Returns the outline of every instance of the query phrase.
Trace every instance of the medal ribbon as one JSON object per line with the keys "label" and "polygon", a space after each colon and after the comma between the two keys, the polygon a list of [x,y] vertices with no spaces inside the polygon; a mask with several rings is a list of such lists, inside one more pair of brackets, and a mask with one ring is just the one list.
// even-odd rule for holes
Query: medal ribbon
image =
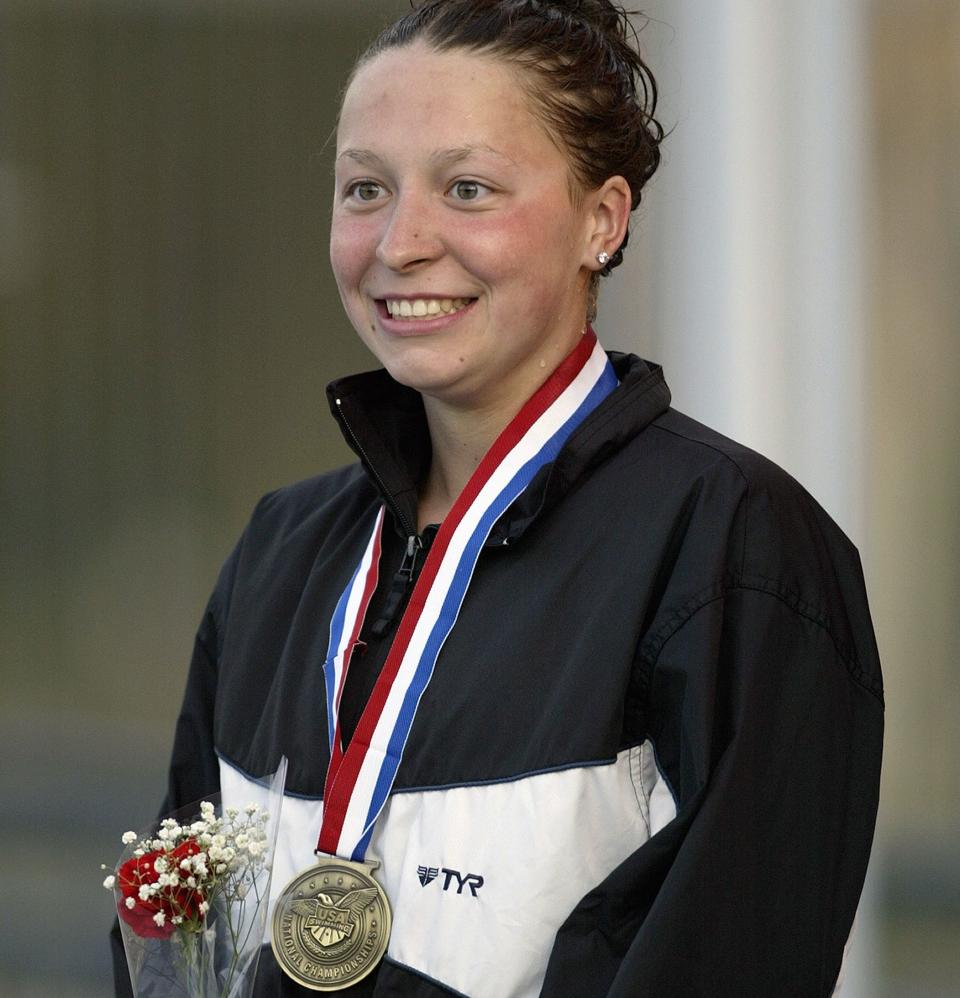
{"label": "medal ribbon", "polygon": [[331,762],[327,774],[318,851],[362,862],[376,821],[390,793],[418,705],[430,681],[443,643],[454,626],[482,547],[497,520],[546,464],[553,461],[572,432],[617,385],[616,376],[592,329],[587,331],[575,348],[504,429],[480,463],[439,528],[405,610],[385,662],[346,753],[342,749],[337,713],[351,653],[357,642],[367,608],[376,586],[384,508],[379,512],[363,556],[333,614],[325,669]]}

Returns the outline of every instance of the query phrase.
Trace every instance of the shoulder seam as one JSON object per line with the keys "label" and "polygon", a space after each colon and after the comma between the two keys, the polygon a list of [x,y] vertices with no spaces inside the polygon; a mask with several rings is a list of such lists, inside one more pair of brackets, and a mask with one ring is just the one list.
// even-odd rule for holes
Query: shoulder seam
{"label": "shoulder seam", "polygon": [[713,451],[734,465],[738,472],[747,484],[749,484],[749,479],[736,459],[725,451],[712,444],[706,442],[661,425],[656,420],[650,423],[650,429],[656,429],[662,432],[679,438]]}
{"label": "shoulder seam", "polygon": [[743,481],[746,489],[746,500],[744,514],[740,568],[741,574],[746,564],[746,557],[749,513],[751,497],[751,483],[749,478],[735,458],[725,451],[714,445],[661,425],[655,421],[651,423],[651,427],[678,438],[706,448],[719,455],[721,459],[733,465]]}
{"label": "shoulder seam", "polygon": [[843,665],[850,679],[884,705],[883,690],[870,681],[858,661],[854,649],[849,647],[836,636],[823,613],[796,593],[774,580],[759,576],[750,576],[715,584],[697,594],[676,610],[658,631],[643,642],[638,656],[645,665],[641,684],[645,700],[650,690],[650,679],[663,648],[700,610],[737,590],[759,592],[777,599],[797,615],[816,625],[830,638],[838,658]]}

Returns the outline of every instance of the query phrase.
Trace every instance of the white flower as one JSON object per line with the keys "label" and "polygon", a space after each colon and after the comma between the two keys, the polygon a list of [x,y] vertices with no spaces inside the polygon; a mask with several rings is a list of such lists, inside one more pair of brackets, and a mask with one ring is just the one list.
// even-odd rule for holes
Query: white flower
{"label": "white flower", "polygon": [[103,887],[108,890],[113,889],[115,882],[115,875],[108,875],[103,882]]}
{"label": "white flower", "polygon": [[[182,829],[178,822],[172,818],[164,818],[160,824],[160,832],[158,832],[158,837],[163,838],[175,839],[182,833]],[[166,836],[162,833],[166,831]]]}
{"label": "white flower", "polygon": [[209,910],[209,903],[206,901],[201,901],[198,907],[200,914],[205,915]]}
{"label": "white flower", "polygon": [[153,916],[153,920],[159,928],[164,925],[166,918],[164,911],[159,911]]}
{"label": "white flower", "polygon": [[159,874],[163,874],[167,872],[169,868],[169,865],[165,857],[160,856],[154,861],[154,870]]}
{"label": "white flower", "polygon": [[251,802],[246,805],[245,809],[245,813],[250,816],[252,816],[257,813],[258,807],[256,804]]}
{"label": "white flower", "polygon": [[264,851],[265,847],[263,843],[258,841],[248,843],[247,851],[251,857],[259,857]]}
{"label": "white flower", "polygon": [[136,903],[135,899],[132,897],[127,897],[125,900],[125,904],[127,908],[132,910],[135,907]]}
{"label": "white flower", "polygon": [[235,807],[228,807],[225,812],[226,816],[230,819],[234,819],[238,816],[239,810]]}
{"label": "white flower", "polygon": [[176,925],[182,924],[183,920],[183,915],[177,915],[172,917],[171,922]]}
{"label": "white flower", "polygon": [[145,854],[145,849],[139,848],[134,851],[133,855],[137,858],[142,858]]}
{"label": "white flower", "polygon": [[132,831],[127,831],[122,835],[121,840],[123,844],[128,845],[134,843],[137,839],[136,834]]}
{"label": "white flower", "polygon": [[141,901],[147,901],[153,892],[154,885],[148,884],[141,884],[139,888],[138,894]]}

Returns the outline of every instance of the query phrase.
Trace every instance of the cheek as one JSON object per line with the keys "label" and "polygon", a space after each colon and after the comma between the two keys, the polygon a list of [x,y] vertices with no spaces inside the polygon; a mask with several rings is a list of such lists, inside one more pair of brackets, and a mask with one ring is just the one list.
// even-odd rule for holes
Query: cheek
{"label": "cheek", "polygon": [[511,307],[520,309],[525,313],[535,313],[551,307],[562,291],[561,285],[574,281],[579,270],[579,255],[574,232],[568,215],[538,204],[529,204],[494,218],[488,223],[476,224],[471,234],[471,270],[512,298]]}
{"label": "cheek", "polygon": [[330,245],[330,262],[335,277],[342,294],[348,294],[356,289],[356,285],[364,273],[376,242],[370,226],[364,220],[347,218],[339,219],[335,216],[331,224]]}
{"label": "cheek", "polygon": [[[448,247],[462,257],[462,262],[476,276],[496,286],[506,281],[526,285],[531,277],[531,262],[540,260],[545,246],[551,246],[556,222],[550,215],[533,207],[515,206],[508,211],[468,216],[464,223],[454,225],[447,229]],[[534,263],[533,271],[539,270],[539,264]]]}

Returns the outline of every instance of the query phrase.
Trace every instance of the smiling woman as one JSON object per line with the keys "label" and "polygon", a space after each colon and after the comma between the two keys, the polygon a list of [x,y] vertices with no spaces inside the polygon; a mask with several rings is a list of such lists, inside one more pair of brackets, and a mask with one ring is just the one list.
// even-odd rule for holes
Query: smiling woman
{"label": "smiling woman", "polygon": [[268,938],[255,993],[262,998],[324,990],[378,996],[819,996],[834,993],[869,854],[876,810],[882,719],[882,683],[856,549],[799,484],[768,460],[673,410],[660,366],[603,350],[592,327],[599,278],[621,262],[632,210],[659,160],[654,86],[625,13],[607,0],[426,0],[380,36],[352,73],[339,120],[330,258],[346,315],[384,368],[331,384],[330,407],[360,463],[266,495],[222,573],[200,629],[174,752],[169,809],[216,790],[242,804],[251,778],[290,758]]}
{"label": "smiling woman", "polygon": [[345,309],[357,331],[395,380],[422,393],[433,437],[458,442],[449,454],[435,447],[420,525],[441,520],[497,433],[576,344],[585,327],[592,276],[600,269],[598,254],[614,252],[624,239],[632,194],[624,177],[617,175],[575,198],[569,156],[537,117],[517,80],[517,70],[497,57],[455,49],[440,52],[421,40],[387,50],[360,66],[346,94],[340,120],[330,257]]}

